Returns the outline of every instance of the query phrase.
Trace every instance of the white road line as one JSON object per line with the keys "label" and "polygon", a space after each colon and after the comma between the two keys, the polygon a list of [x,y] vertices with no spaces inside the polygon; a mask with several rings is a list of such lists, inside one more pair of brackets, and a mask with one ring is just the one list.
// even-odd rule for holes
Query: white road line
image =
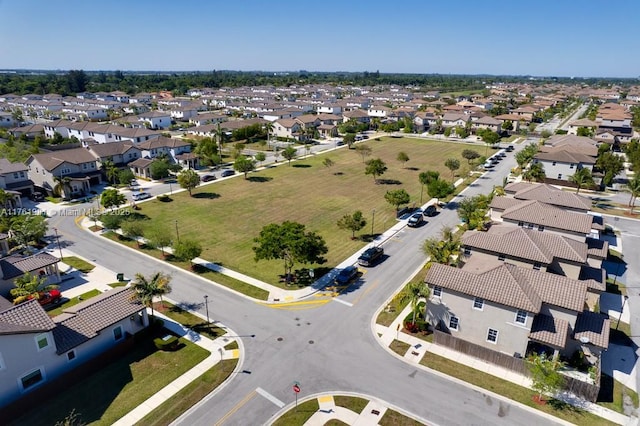
{"label": "white road line", "polygon": [[353,304],[349,302],[342,300],[338,298],[333,298],[333,301],[335,301],[343,304],[350,307],[353,307]]}
{"label": "white road line", "polygon": [[255,389],[257,393],[258,393],[273,403],[280,408],[284,407],[285,403],[281,401],[263,389],[259,387]]}

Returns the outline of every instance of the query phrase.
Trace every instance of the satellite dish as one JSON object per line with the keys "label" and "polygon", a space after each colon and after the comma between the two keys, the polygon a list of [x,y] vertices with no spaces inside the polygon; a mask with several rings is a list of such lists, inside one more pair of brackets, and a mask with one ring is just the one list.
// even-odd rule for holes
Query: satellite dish
{"label": "satellite dish", "polygon": [[590,342],[590,339],[588,337],[584,336],[583,336],[579,338],[579,341],[584,344],[586,344]]}

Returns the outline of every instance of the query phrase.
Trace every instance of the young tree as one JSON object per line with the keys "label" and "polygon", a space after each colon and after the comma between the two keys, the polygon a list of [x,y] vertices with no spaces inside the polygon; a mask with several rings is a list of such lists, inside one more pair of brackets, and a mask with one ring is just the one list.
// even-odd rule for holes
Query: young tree
{"label": "young tree", "polygon": [[476,196],[463,198],[458,204],[458,208],[457,209],[458,215],[462,222],[466,223],[468,229],[472,230],[475,229],[479,230],[484,229],[485,225],[490,222],[490,218],[487,215],[489,208],[490,198],[485,195],[478,195]]}
{"label": "young tree", "polygon": [[126,168],[121,170],[120,170],[118,174],[118,181],[121,183],[128,183],[132,181],[135,177],[133,173],[130,169]]}
{"label": "young tree", "polygon": [[405,189],[401,189],[395,190],[387,191],[384,196],[386,201],[390,204],[395,207],[397,214],[400,205],[404,204],[408,204],[410,201],[410,196]]}
{"label": "young tree", "polygon": [[121,222],[120,227],[124,236],[131,239],[135,240],[139,249],[140,247],[140,242],[139,238],[144,236],[144,229],[140,221],[136,220],[125,220]]}
{"label": "young tree", "polygon": [[131,283],[131,286],[134,292],[133,299],[137,300],[147,307],[151,309],[151,316],[154,317],[153,299],[170,293],[172,289],[170,284],[171,280],[171,276],[160,272],[156,272],[148,278],[139,273],[136,273],[135,278]]}
{"label": "young tree", "polygon": [[195,148],[194,153],[201,159],[203,164],[207,165],[211,165],[215,166],[221,162],[220,151],[217,142],[213,139],[208,137],[200,140],[197,144]]}
{"label": "young tree", "polygon": [[164,248],[170,246],[172,238],[171,234],[167,228],[161,225],[157,224],[146,231],[145,234],[147,241],[147,245],[156,249],[160,249],[164,258],[165,254]]}
{"label": "young tree", "polygon": [[365,227],[367,222],[363,215],[359,210],[350,215],[348,214],[338,220],[337,225],[340,229],[344,229],[348,230],[352,232],[352,239],[355,239],[355,232],[359,231]]}
{"label": "young tree", "polygon": [[346,133],[343,138],[344,143],[347,144],[348,148],[351,149],[352,149],[352,147],[355,142],[355,136],[357,136],[353,133]]}
{"label": "young tree", "polygon": [[202,252],[202,247],[197,241],[185,239],[181,239],[180,241],[176,241],[173,245],[173,254],[178,260],[185,261],[189,261],[193,267],[192,259],[199,257]]}
{"label": "young tree", "polygon": [[591,172],[588,168],[581,168],[576,171],[574,175],[569,176],[569,181],[575,184],[577,188],[576,194],[578,194],[581,188],[588,188],[592,186],[594,182]]}
{"label": "young tree", "polygon": [[546,177],[542,163],[535,163],[530,165],[529,169],[523,173],[523,178],[528,181],[543,182]]}
{"label": "young tree", "polygon": [[355,151],[361,155],[362,157],[363,163],[365,162],[365,158],[371,155],[372,154],[372,150],[370,146],[364,144],[360,144],[356,146],[355,147]]}
{"label": "young tree", "polygon": [[289,166],[292,159],[295,159],[297,156],[297,151],[294,147],[290,146],[287,146],[282,152],[283,157],[288,161]]}
{"label": "young tree", "polygon": [[239,156],[235,161],[233,166],[235,170],[239,172],[244,174],[244,178],[246,181],[248,173],[254,171],[256,167],[255,161],[248,157],[243,156]]}
{"label": "young tree", "polygon": [[549,358],[544,353],[540,355],[536,354],[529,356],[527,365],[531,374],[532,384],[532,388],[539,393],[537,399],[541,402],[543,393],[549,394],[553,394],[560,390],[564,384],[564,379],[559,370],[564,364],[557,360]]}
{"label": "young tree", "polygon": [[365,175],[372,175],[374,179],[374,183],[378,183],[377,181],[377,177],[382,176],[387,169],[385,162],[379,158],[375,159],[371,159],[366,162]]}
{"label": "young tree", "polygon": [[398,161],[402,163],[403,167],[404,168],[406,164],[410,159],[408,155],[404,152],[399,152],[396,158]]}
{"label": "young tree", "polygon": [[152,179],[157,180],[165,178],[170,175],[170,167],[169,163],[165,160],[156,158],[150,163],[149,168],[150,173]]}
{"label": "young tree", "polygon": [[37,242],[44,237],[47,231],[48,227],[45,217],[37,215],[20,215],[11,218],[9,229],[9,234],[12,240],[21,248],[25,247],[32,242]]}
{"label": "young tree", "polygon": [[624,164],[622,158],[610,151],[606,151],[599,154],[596,163],[596,167],[604,173],[603,182],[604,186],[610,186],[613,182],[614,178],[624,169]]}
{"label": "young tree", "polygon": [[469,165],[474,160],[480,157],[480,154],[476,151],[470,149],[466,149],[462,151],[461,156],[467,160]]}
{"label": "young tree", "polygon": [[410,282],[401,293],[400,302],[402,304],[409,302],[413,313],[412,324],[416,324],[416,319],[418,306],[421,299],[425,299],[429,297],[430,292],[429,288],[425,282],[421,280],[416,280]]}
{"label": "young tree", "polygon": [[440,179],[438,179],[433,181],[427,185],[427,191],[428,195],[432,198],[437,198],[435,199],[443,198],[454,192],[455,188],[451,183]]}
{"label": "young tree", "polygon": [[100,201],[102,206],[105,208],[118,207],[126,202],[126,198],[124,194],[120,193],[117,189],[105,189],[101,195]]}
{"label": "young tree", "polygon": [[255,160],[258,161],[261,166],[266,159],[266,154],[263,152],[259,152],[255,154]]}
{"label": "young tree", "polygon": [[296,262],[324,264],[326,260],[323,256],[328,250],[325,242],[323,238],[314,232],[306,232],[305,226],[296,222],[286,221],[281,224],[270,224],[263,227],[259,235],[253,240],[257,245],[252,248],[255,254],[255,261],[263,260],[282,259],[284,264],[285,277],[290,277],[293,266]]}
{"label": "young tree", "polygon": [[66,198],[70,196],[72,190],[71,185],[71,178],[67,177],[62,177],[56,176],[53,178],[55,183],[53,190],[52,189],[53,194],[59,197],[64,197]]}
{"label": "young tree", "polygon": [[459,169],[460,167],[460,161],[454,158],[450,158],[445,161],[445,166],[451,171],[452,177],[452,181],[454,180],[455,176],[455,171]]}
{"label": "young tree", "polygon": [[636,199],[640,194],[640,175],[636,174],[632,179],[627,182],[627,188],[630,192],[631,196],[629,201],[630,213],[633,213],[633,208],[635,204]]}
{"label": "young tree", "polygon": [[105,160],[102,165],[102,168],[105,172],[108,181],[115,185],[117,183],[117,179],[119,171],[119,170],[111,160]]}
{"label": "young tree", "polygon": [[184,170],[177,175],[177,181],[181,188],[187,189],[190,196],[192,196],[192,190],[196,188],[196,187],[200,185],[200,177],[194,170],[188,169],[189,170]]}
{"label": "young tree", "polygon": [[14,299],[14,304],[20,303],[30,298],[38,300],[40,296],[40,292],[47,291],[58,288],[58,285],[46,285],[46,278],[26,272],[22,275],[14,279],[14,283],[15,287],[9,290],[10,294]]}

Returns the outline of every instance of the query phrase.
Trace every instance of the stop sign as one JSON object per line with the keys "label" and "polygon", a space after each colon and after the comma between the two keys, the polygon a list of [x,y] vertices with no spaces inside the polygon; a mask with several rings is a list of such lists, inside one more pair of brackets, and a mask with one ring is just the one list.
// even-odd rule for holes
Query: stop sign
{"label": "stop sign", "polygon": [[299,393],[301,390],[299,386],[300,385],[294,384],[293,386],[293,390],[295,393]]}

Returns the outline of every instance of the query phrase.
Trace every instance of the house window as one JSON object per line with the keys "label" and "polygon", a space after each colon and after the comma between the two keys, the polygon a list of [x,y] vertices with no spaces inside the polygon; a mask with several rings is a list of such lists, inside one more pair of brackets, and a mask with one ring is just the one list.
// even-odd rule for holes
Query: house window
{"label": "house window", "polygon": [[40,368],[20,378],[20,382],[24,391],[34,386],[44,380],[44,378],[42,370]]}
{"label": "house window", "polygon": [[76,356],[75,350],[72,350],[67,353],[68,362],[69,361],[75,360]]}
{"label": "house window", "polygon": [[459,320],[457,317],[453,316],[451,316],[449,324],[449,328],[452,330],[458,330],[459,328]]}
{"label": "house window", "polygon": [[85,163],[83,163],[83,169],[87,169],[87,164]]}
{"label": "house window", "polygon": [[504,254],[500,254],[498,257],[498,260],[503,261],[505,260],[505,256]]}
{"label": "house window", "polygon": [[433,289],[433,296],[436,297],[441,298],[442,294],[442,287],[438,286],[434,286]]}
{"label": "house window", "polygon": [[524,222],[520,221],[519,220],[518,225],[519,227],[523,227],[524,226]]}
{"label": "house window", "polygon": [[38,351],[40,351],[48,347],[49,345],[48,334],[44,333],[36,336],[35,339]]}
{"label": "house window", "polygon": [[477,297],[474,299],[473,307],[474,309],[483,310],[484,300],[484,299]]}
{"label": "house window", "polygon": [[122,328],[120,325],[113,330],[114,339],[117,341],[121,340],[123,337],[123,333]]}
{"label": "house window", "polygon": [[556,179],[561,180],[562,178],[562,174],[558,174],[558,178]]}
{"label": "house window", "polygon": [[572,163],[571,165],[570,163],[570,169],[573,169],[575,166],[576,165]]}
{"label": "house window", "polygon": [[489,327],[487,337],[487,341],[495,344],[498,340],[498,331],[494,329],[490,328]]}
{"label": "house window", "polygon": [[556,166],[556,161],[553,161],[552,164],[552,166]]}
{"label": "house window", "polygon": [[540,231],[544,231],[544,226],[542,225],[538,225],[538,230]]}
{"label": "house window", "polygon": [[13,176],[16,180],[19,176],[19,175],[16,171],[14,174],[13,172]]}
{"label": "house window", "polygon": [[516,314],[515,321],[518,324],[526,324],[527,316],[528,315],[526,311],[522,310],[518,310]]}
{"label": "house window", "polygon": [[541,263],[539,262],[535,262],[533,268],[535,270],[540,270],[541,268]]}
{"label": "house window", "polygon": [[528,223],[527,226],[528,229],[533,229],[534,225],[533,223]]}
{"label": "house window", "polygon": [[471,255],[471,251],[470,249],[465,247],[464,250],[464,254],[465,256],[469,256]]}
{"label": "house window", "polygon": [[21,171],[20,173],[19,171],[19,175],[21,178],[25,178],[25,173]]}

